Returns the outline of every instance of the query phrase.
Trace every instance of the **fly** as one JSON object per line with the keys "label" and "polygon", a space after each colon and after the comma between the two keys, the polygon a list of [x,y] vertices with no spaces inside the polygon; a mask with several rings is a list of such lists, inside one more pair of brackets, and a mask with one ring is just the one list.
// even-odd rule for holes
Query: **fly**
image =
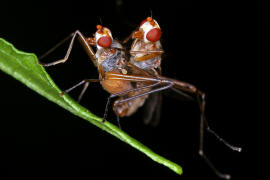
{"label": "fly", "polygon": [[[64,58],[48,64],[39,63],[44,66],[51,66],[61,63],[65,63],[68,59],[72,49],[75,38],[77,37],[87,53],[89,57],[98,70],[99,75],[99,79],[86,79],[72,87],[62,92],[60,95],[67,93],[79,86],[84,84],[84,87],[79,97],[78,101],[80,101],[90,83],[99,82],[102,86],[110,95],[107,101],[102,123],[106,121],[107,114],[109,105],[112,98],[118,97],[113,104],[113,110],[117,117],[119,127],[120,127],[119,118],[121,117],[130,116],[136,112],[138,108],[142,106],[148,97],[167,89],[171,89],[182,95],[187,97],[194,96],[199,105],[200,111],[200,142],[199,153],[216,174],[222,178],[229,179],[230,175],[219,172],[204,153],[204,128],[205,128],[227,146],[233,150],[240,152],[242,148],[236,147],[231,145],[223,139],[209,127],[205,115],[205,93],[196,88],[193,84],[165,77],[161,75],[161,63],[163,51],[160,41],[161,35],[161,30],[156,20],[149,17],[140,24],[138,31],[133,32],[127,39],[122,42],[126,43],[130,38],[134,39],[129,52],[130,58],[126,54],[126,50],[121,43],[113,39],[111,31],[107,28],[97,24],[97,30],[93,37],[86,37],[78,30],[73,33],[67,38],[60,42],[41,57],[42,58],[49,54],[64,42],[70,38],[71,40],[68,49]],[[96,47],[96,53],[92,48],[92,46]]]}

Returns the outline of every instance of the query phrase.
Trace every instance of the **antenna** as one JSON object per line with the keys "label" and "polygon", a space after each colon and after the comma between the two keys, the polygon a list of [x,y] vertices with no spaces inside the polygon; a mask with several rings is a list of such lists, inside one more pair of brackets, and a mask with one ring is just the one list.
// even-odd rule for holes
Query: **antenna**
{"label": "antenna", "polygon": [[152,10],[150,7],[150,14],[151,16],[150,17],[152,18],[152,13],[153,15]]}
{"label": "antenna", "polygon": [[100,17],[99,16],[100,24],[101,25],[103,26],[102,18]]}

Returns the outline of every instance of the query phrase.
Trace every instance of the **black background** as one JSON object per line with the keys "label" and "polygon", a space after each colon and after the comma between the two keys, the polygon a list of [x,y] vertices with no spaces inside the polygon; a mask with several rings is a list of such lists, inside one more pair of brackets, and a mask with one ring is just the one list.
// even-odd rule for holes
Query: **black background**
{"label": "black background", "polygon": [[[95,31],[95,26],[101,23],[111,29],[114,37],[121,40],[128,36],[142,20],[151,15],[159,22],[163,32],[161,41],[166,52],[162,63],[163,75],[192,83],[207,94],[207,117],[212,128],[228,141],[243,148],[241,153],[233,152],[206,132],[205,151],[217,168],[232,175],[233,179],[243,179],[247,177],[255,177],[259,179],[266,179],[267,162],[269,155],[266,154],[266,126],[261,124],[268,119],[262,115],[265,107],[256,100],[266,98],[266,85],[261,81],[266,72],[263,67],[264,59],[263,53],[269,49],[267,30],[269,23],[269,11],[265,8],[265,4],[209,3],[200,4],[186,1],[177,4],[173,1],[137,1],[66,1],[61,3],[51,2],[9,2],[1,5],[0,36],[15,45],[18,49],[40,55],[72,32],[78,29],[87,36],[91,36]],[[132,117],[121,119],[122,129],[161,155],[181,165],[184,171],[182,177],[154,162],[141,153],[101,130],[50,102],[7,75],[1,72],[0,77],[1,88],[0,99],[1,118],[0,122],[1,164],[1,176],[7,175],[11,179],[16,177],[37,179],[46,178],[102,179],[109,178],[127,179],[131,178],[206,179],[218,179],[198,154],[199,140],[199,110],[196,103],[185,101],[164,96],[161,123],[155,128],[143,124],[141,110]],[[62,90],[68,88],[85,78],[96,78],[98,73],[77,41],[69,61],[65,64],[47,68],[48,72]],[[91,85],[81,103],[95,114],[102,116],[108,95],[99,84]],[[51,62],[63,57],[68,43],[42,61]],[[115,123],[115,117],[111,111],[108,120]],[[72,97],[77,98],[80,88],[71,93]],[[256,94],[254,89],[261,90]]]}

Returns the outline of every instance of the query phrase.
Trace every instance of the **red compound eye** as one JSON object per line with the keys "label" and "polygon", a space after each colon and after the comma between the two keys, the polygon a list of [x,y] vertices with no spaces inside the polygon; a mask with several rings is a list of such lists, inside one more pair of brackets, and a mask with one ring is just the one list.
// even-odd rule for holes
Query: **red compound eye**
{"label": "red compound eye", "polygon": [[112,40],[110,37],[104,36],[100,38],[99,39],[97,43],[98,45],[102,47],[107,48],[111,46]]}
{"label": "red compound eye", "polygon": [[160,39],[161,35],[161,30],[159,28],[155,28],[151,30],[147,33],[146,37],[149,41],[154,42],[158,41]]}

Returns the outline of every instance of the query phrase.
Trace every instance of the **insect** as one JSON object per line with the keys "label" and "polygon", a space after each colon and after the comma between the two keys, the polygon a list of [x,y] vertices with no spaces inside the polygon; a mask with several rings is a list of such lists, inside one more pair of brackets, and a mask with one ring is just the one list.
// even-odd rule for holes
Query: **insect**
{"label": "insect", "polygon": [[131,63],[142,69],[147,70],[148,72],[152,71],[152,74],[156,75],[160,75],[161,73],[161,56],[164,52],[161,43],[160,44],[161,31],[160,27],[156,20],[152,19],[152,17],[147,17],[146,19],[142,21],[140,25],[138,30],[133,32],[128,38],[124,40],[124,44],[125,43],[132,37],[133,41],[131,48],[129,52],[131,56],[130,59],[130,63]]}
{"label": "insect", "polygon": [[[66,62],[72,49],[75,38],[77,36],[93,63],[97,68],[99,73],[99,79],[86,79],[67,90],[62,93],[66,93],[79,86],[79,85],[86,84],[79,98],[79,101],[91,81],[92,82],[99,82],[105,90],[111,94],[106,105],[104,116],[104,122],[107,115],[108,107],[111,98],[119,97],[114,103],[113,108],[119,123],[119,117],[129,116],[135,113],[139,107],[143,105],[147,95],[156,92],[166,89],[172,86],[172,82],[166,79],[162,79],[154,77],[149,73],[128,62],[125,53],[123,46],[117,41],[113,39],[111,32],[108,28],[97,25],[97,30],[94,37],[88,38],[84,37],[82,33],[78,30],[71,34],[72,39],[66,54],[64,58],[60,60],[46,64],[39,63],[45,66],[50,66]],[[43,57],[50,53],[63,42],[61,42],[41,57]],[[97,50],[95,54],[91,46],[96,46]]]}
{"label": "insect", "polygon": [[[78,37],[79,42],[82,44],[93,64],[97,67],[99,75],[99,79],[86,79],[77,84],[69,89],[65,90],[61,94],[70,92],[73,89],[83,84],[85,85],[79,97],[79,102],[90,82],[99,82],[105,90],[111,94],[108,98],[104,114],[103,123],[105,122],[110,101],[112,98],[119,97],[113,104],[113,109],[117,117],[118,123],[120,128],[119,117],[129,116],[135,113],[139,107],[143,105],[148,96],[166,89],[172,89],[180,94],[189,96],[188,94],[194,95],[199,105],[200,111],[200,146],[199,153],[207,163],[219,177],[229,179],[230,175],[220,173],[212,164],[205,155],[203,149],[203,138],[205,125],[208,131],[213,134],[228,147],[237,151],[241,151],[241,148],[237,147],[231,145],[221,138],[209,127],[205,117],[205,94],[194,86],[188,83],[161,76],[161,55],[163,51],[159,40],[161,36],[161,31],[159,26],[156,21],[151,18],[148,18],[141,23],[138,31],[132,33],[133,42],[130,51],[130,58],[127,57],[125,48],[117,41],[113,39],[111,31],[107,28],[97,24],[97,30],[93,37],[87,38],[78,30],[73,33],[67,38],[62,41],[42,56],[41,58],[47,55],[64,42],[71,37],[71,41],[66,54],[64,58],[54,62],[46,64],[39,63],[44,66],[50,66],[66,62],[68,59],[72,49],[75,38]],[[91,46],[95,46],[97,50],[95,53]]]}
{"label": "insect", "polygon": [[[161,62],[162,58],[161,56],[164,52],[162,46],[160,42],[161,34],[161,29],[159,25],[152,17],[148,17],[141,22],[138,30],[133,32],[130,36],[123,41],[125,43],[131,38],[134,40],[131,46],[130,53],[131,57],[129,62],[136,66],[148,72],[154,76],[157,77],[161,76]],[[219,177],[227,179],[231,179],[229,174],[223,174],[217,170],[204,153],[204,125],[208,131],[213,134],[221,141],[230,148],[239,152],[241,151],[241,148],[232,146],[224,140],[216,133],[210,128],[206,119],[205,118],[205,93],[199,90],[194,86],[188,83],[169,79],[175,83],[171,88],[171,89],[186,97],[189,99],[192,98],[188,95],[186,93],[195,95],[200,108],[201,117],[200,128],[200,141],[199,154]],[[151,94],[154,95],[160,95],[158,94]]]}
{"label": "insect", "polygon": [[[161,54],[163,54],[163,50],[161,44],[159,40],[161,35],[161,30],[157,22],[150,17],[148,17],[141,22],[139,28],[135,31],[130,34],[123,42],[123,44],[127,43],[131,39],[133,39],[129,53],[130,57],[128,62],[146,71],[152,75],[155,76],[161,75]],[[162,97],[160,93],[155,93],[147,96],[147,99],[144,104],[145,108],[144,107],[144,112],[143,119],[145,124],[149,124],[155,127],[159,123],[160,117],[161,107],[162,101]]]}

